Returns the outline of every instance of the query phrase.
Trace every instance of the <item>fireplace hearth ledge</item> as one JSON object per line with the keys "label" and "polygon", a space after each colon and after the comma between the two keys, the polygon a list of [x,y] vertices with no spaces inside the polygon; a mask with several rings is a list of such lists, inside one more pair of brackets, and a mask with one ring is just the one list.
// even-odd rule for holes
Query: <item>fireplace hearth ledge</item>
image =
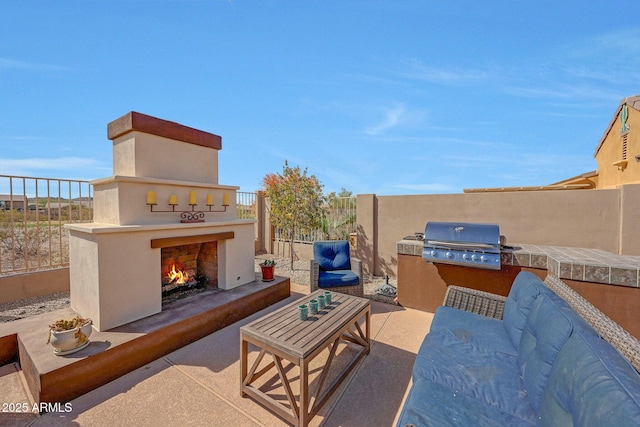
{"label": "fireplace hearth ledge", "polygon": [[221,221],[197,223],[180,223],[178,214],[175,223],[166,224],[130,225],[119,225],[100,223],[72,224],[66,224],[64,228],[75,231],[92,234],[113,233],[125,233],[164,230],[176,230],[185,231],[195,229],[241,225],[249,224],[253,225],[257,223],[257,220],[251,219],[244,219]]}

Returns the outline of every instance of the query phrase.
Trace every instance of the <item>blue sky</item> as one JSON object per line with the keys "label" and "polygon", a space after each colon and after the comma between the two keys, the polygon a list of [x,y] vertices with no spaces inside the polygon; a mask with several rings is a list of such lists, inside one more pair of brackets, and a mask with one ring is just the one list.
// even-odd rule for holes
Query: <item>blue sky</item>
{"label": "blue sky", "polygon": [[259,190],[264,174],[282,171],[285,160],[318,176],[327,193],[345,188],[354,193],[400,194],[459,193],[465,188],[545,185],[598,168],[592,154],[622,98],[640,94],[640,2],[636,0],[554,0],[384,1],[100,0],[47,2],[25,0],[0,2],[0,174],[93,180],[112,175],[112,146],[106,135],[106,124],[132,110],[221,135],[223,148],[219,155],[219,183],[240,186],[242,191]]}

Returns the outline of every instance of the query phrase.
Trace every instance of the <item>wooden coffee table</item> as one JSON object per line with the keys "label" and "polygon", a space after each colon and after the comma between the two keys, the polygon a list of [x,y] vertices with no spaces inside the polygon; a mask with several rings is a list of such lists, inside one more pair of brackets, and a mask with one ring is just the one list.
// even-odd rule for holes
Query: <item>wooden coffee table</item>
{"label": "wooden coffee table", "polygon": [[[307,426],[310,420],[314,416],[356,365],[370,350],[370,303],[368,299],[332,292],[332,303],[314,315],[310,313],[308,319],[303,321],[298,319],[298,306],[321,294],[322,290],[312,293],[298,300],[240,328],[241,396],[249,395],[294,425]],[[252,383],[275,367],[278,377],[284,389],[289,406],[273,398]],[[350,362],[335,376],[330,384],[325,385],[332,363],[335,359],[339,343],[345,341],[358,350]],[[329,349],[329,354],[315,382],[313,397],[310,393],[309,380],[309,363],[325,349]],[[296,374],[291,365],[299,367],[299,396],[296,400],[287,372],[294,378]],[[249,370],[248,364],[248,343],[257,346],[260,352]],[[270,355],[273,360],[257,370],[266,355]],[[364,318],[364,332],[359,322]]]}

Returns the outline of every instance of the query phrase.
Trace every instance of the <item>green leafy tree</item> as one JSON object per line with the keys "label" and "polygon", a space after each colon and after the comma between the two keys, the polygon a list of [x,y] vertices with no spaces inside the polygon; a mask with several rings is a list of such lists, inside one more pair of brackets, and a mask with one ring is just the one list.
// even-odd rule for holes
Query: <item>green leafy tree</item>
{"label": "green leafy tree", "polygon": [[348,239],[356,220],[356,201],[351,192],[343,188],[338,194],[332,192],[327,195],[327,213],[322,224],[321,228],[325,238],[330,240],[335,239],[340,239],[344,240]]}
{"label": "green leafy tree", "polygon": [[307,167],[302,172],[299,166],[290,167],[286,160],[281,174],[267,174],[263,180],[266,196],[269,202],[269,211],[272,224],[283,231],[289,238],[291,262],[291,268],[293,268],[294,258],[293,244],[296,233],[309,233],[319,228],[324,217],[324,197],[322,191],[322,186],[315,175],[307,176]]}

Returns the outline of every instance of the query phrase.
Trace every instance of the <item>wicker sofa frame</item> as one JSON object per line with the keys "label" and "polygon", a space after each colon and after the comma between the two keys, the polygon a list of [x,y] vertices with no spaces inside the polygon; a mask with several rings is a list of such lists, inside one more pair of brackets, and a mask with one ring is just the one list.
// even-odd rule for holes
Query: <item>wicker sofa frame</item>
{"label": "wicker sofa frame", "polygon": [[[590,303],[556,276],[549,274],[544,281],[545,285],[566,301],[574,310],[596,329],[600,336],[614,346],[631,364],[640,373],[640,341],[633,336]],[[506,297],[472,289],[452,285],[448,287],[443,305],[495,318],[502,319]]]}
{"label": "wicker sofa frame", "polygon": [[[364,286],[362,260],[355,258],[350,258],[351,266],[351,270],[358,276],[359,280],[358,285],[335,287],[328,288],[325,290],[329,290],[355,296],[364,297]],[[318,285],[319,277],[319,263],[312,259],[310,262],[310,291],[313,292],[320,289]]]}

